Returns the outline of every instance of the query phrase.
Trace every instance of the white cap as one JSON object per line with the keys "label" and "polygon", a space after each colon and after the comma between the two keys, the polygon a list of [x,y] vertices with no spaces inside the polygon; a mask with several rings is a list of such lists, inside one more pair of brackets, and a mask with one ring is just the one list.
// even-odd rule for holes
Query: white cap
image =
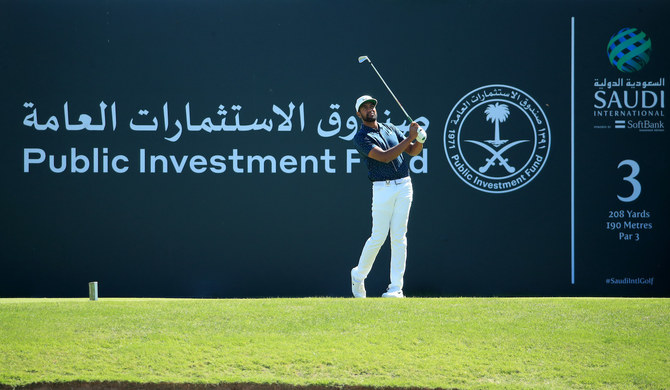
{"label": "white cap", "polygon": [[374,102],[375,106],[377,105],[377,100],[372,97],[368,95],[363,95],[356,100],[355,109],[356,107],[356,112],[358,112],[361,105],[366,102],[370,101]]}

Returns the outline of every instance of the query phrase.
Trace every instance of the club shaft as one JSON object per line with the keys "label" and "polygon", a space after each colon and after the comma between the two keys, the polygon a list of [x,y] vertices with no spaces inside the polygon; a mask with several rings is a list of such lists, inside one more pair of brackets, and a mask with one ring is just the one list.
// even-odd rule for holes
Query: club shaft
{"label": "club shaft", "polygon": [[373,69],[381,80],[394,99],[410,122],[414,122],[413,120],[408,114],[397,98],[383,78],[374,65],[368,58],[368,60]]}

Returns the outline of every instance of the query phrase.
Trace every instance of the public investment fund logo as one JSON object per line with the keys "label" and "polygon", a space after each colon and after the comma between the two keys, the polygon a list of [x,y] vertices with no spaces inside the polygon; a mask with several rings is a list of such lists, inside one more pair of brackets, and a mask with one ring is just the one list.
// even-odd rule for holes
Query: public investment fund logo
{"label": "public investment fund logo", "polygon": [[444,137],[444,145],[446,156],[452,168],[459,178],[475,189],[490,193],[504,193],[516,190],[527,184],[539,174],[547,159],[550,147],[550,129],[545,113],[533,98],[519,89],[505,85],[488,85],[474,90],[465,95],[452,109],[446,123]]}
{"label": "public investment fund logo", "polygon": [[651,51],[651,40],[644,32],[636,28],[623,28],[612,36],[607,45],[607,53],[610,63],[619,70],[623,72],[629,73],[637,71],[641,69],[649,62]]}

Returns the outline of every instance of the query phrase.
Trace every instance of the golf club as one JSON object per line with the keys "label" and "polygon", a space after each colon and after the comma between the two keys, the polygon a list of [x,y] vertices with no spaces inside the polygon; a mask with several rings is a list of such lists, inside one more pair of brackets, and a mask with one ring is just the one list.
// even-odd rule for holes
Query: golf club
{"label": "golf club", "polygon": [[414,122],[412,118],[410,117],[401,104],[381,75],[376,68],[369,58],[368,56],[361,56],[359,57],[358,58],[358,62],[361,63],[365,62],[365,61],[369,62],[375,72],[381,80],[387,89],[393,97],[407,118],[410,122]]}
{"label": "golf club", "polygon": [[[411,124],[414,121],[408,114],[404,108],[390,88],[376,68],[368,56],[359,56],[357,62],[362,63],[366,61],[369,62],[373,69],[397,103]],[[419,137],[419,142],[423,143],[425,140],[425,132],[420,130],[420,133],[424,133]]]}

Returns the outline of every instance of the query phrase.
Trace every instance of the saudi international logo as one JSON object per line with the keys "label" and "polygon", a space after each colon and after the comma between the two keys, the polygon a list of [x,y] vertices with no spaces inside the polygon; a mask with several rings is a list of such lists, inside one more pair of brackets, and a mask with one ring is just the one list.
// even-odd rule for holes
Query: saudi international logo
{"label": "saudi international logo", "polygon": [[644,67],[650,61],[651,47],[651,40],[644,32],[636,28],[623,28],[612,36],[609,41],[607,47],[607,52],[610,63],[619,70],[623,72],[630,73],[638,71]]}
{"label": "saudi international logo", "polygon": [[474,90],[465,95],[453,108],[447,120],[444,136],[444,147],[447,158],[452,168],[459,178],[475,189],[490,193],[505,193],[521,188],[538,175],[546,161],[550,147],[550,129],[544,112],[534,99],[519,89],[504,85],[489,85]]}

